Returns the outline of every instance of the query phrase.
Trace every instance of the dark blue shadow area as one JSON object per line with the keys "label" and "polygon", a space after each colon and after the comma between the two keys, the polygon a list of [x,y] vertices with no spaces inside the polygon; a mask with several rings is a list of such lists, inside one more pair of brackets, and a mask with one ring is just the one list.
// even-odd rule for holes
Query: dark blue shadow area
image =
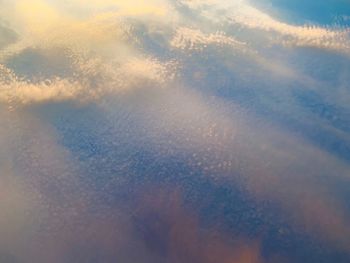
{"label": "dark blue shadow area", "polygon": [[[112,119],[93,106],[77,109],[73,104],[45,106],[45,112],[41,111],[41,116],[51,122],[57,129],[63,145],[69,149],[80,161],[84,172],[80,180],[86,183],[94,190],[98,206],[111,208],[116,207],[121,208],[128,213],[132,214],[132,224],[136,226],[136,234],[142,237],[147,246],[154,252],[162,256],[166,255],[167,246],[165,242],[169,231],[169,222],[163,218],[162,212],[158,210],[148,213],[135,213],[140,207],[140,195],[148,189],[164,189],[171,194],[171,189],[180,190],[184,208],[198,216],[202,230],[214,227],[233,238],[246,237],[253,240],[260,239],[262,243],[262,251],[265,259],[273,261],[274,256],[278,255],[295,263],[304,262],[310,262],[331,263],[336,259],[338,263],[347,263],[350,259],[350,255],[339,251],[329,242],[322,242],[313,237],[309,236],[297,227],[291,224],[288,217],[278,203],[271,201],[258,201],[248,195],[244,186],[244,175],[238,172],[232,171],[227,174],[213,171],[208,173],[192,164],[196,162],[191,154],[185,152],[175,144],[170,144],[167,137],[160,137],[158,142],[151,140],[143,131],[142,122],[138,122],[145,117],[134,108],[122,105],[116,110],[117,114]],[[99,262],[103,255],[98,256],[93,253],[93,249],[87,254]],[[101,209],[94,207],[90,213],[96,213]]]}
{"label": "dark blue shadow area", "polygon": [[37,81],[41,81],[55,77],[59,78],[64,77],[72,77],[74,73],[71,66],[72,62],[68,55],[69,52],[66,50],[58,48],[54,49],[48,49],[26,48],[18,54],[10,57],[5,63],[6,67],[14,71],[19,78],[22,79]]}
{"label": "dark blue shadow area", "polygon": [[[302,74],[312,78],[317,81],[313,83],[305,82],[304,78],[289,79],[280,76],[267,68],[262,68],[258,63],[252,63],[250,58],[242,54],[234,54],[224,57],[226,50],[219,52],[208,51],[199,58],[199,56],[187,57],[183,72],[183,76],[188,86],[206,93],[231,101],[252,112],[260,118],[264,119],[305,138],[312,143],[346,161],[350,161],[350,109],[344,105],[338,105],[339,88],[347,88],[347,77],[345,70],[350,67],[350,61],[346,58],[339,58],[337,54],[328,54],[324,52],[320,55],[320,51],[308,52],[308,49],[301,49],[293,52],[293,55],[285,55],[285,59]],[[200,79],[194,78],[195,72],[203,73]],[[288,59],[296,56],[301,58],[298,62]],[[232,60],[232,67],[230,66],[229,60]],[[239,60],[239,64],[234,62]],[[254,77],[251,76],[254,71]]]}
{"label": "dark blue shadow area", "polygon": [[259,1],[253,0],[251,1],[260,8],[282,20],[295,24],[307,24],[314,23],[322,25],[350,26],[350,3],[346,0],[322,0],[318,1],[298,0],[267,0]]}

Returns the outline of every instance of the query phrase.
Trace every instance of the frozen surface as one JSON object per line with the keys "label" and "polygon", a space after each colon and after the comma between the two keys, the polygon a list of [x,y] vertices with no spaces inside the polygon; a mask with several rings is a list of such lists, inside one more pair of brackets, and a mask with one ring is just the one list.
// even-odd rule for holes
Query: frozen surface
{"label": "frozen surface", "polygon": [[78,0],[0,0],[0,263],[7,263],[219,263],[350,263],[350,1],[341,0],[309,1],[275,0],[200,0],[97,0],[86,1]]}

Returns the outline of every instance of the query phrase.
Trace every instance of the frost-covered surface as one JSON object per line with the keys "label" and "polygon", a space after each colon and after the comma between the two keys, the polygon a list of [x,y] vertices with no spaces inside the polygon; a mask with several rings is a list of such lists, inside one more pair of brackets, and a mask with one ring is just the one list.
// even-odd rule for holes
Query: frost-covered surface
{"label": "frost-covered surface", "polygon": [[0,262],[39,263],[134,262],[145,263],[215,263],[219,262],[250,263],[350,263],[350,4],[344,0],[316,2],[311,1],[271,0],[258,1],[238,0],[135,0],[70,0],[2,0],[0,7]]}

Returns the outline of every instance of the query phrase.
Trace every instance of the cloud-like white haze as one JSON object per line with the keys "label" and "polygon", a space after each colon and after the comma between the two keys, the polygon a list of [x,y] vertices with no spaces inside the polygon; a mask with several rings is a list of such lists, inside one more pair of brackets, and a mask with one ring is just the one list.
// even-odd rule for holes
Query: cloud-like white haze
{"label": "cloud-like white haze", "polygon": [[[39,54],[44,50],[59,48],[66,52],[61,56],[68,56],[72,64],[70,70],[77,74],[85,74],[87,78],[93,79],[98,75],[108,75],[108,78],[118,78],[120,82],[126,82],[127,77],[120,77],[118,67],[123,71],[132,63],[134,69],[144,71],[136,73],[148,78],[164,81],[166,68],[169,63],[175,64],[176,56],[169,61],[159,61],[157,57],[151,58],[146,50],[142,51],[139,47],[144,44],[139,31],[142,27],[146,28],[145,34],[155,35],[164,41],[163,48],[171,47],[177,49],[196,49],[197,45],[199,50],[216,45],[232,47],[234,53],[246,52],[255,54],[254,46],[258,43],[267,47],[271,45],[294,46],[309,46],[334,50],[347,53],[349,49],[349,30],[345,28],[340,31],[336,28],[323,28],[319,26],[296,26],[278,21],[254,7],[246,1],[181,1],[176,4],[188,7],[199,18],[193,21],[178,10],[171,2],[165,1],[138,2],[130,4],[124,1],[91,1],[87,4],[80,1],[63,2],[38,0],[33,1],[17,0],[15,1],[2,1],[1,6],[1,16],[4,23],[19,37],[16,42],[6,46],[0,51],[0,62],[4,64],[3,69],[15,57],[20,57],[26,50],[35,48]],[[50,76],[51,87],[36,99],[28,99],[32,101],[52,100],[64,100],[81,97],[81,92],[88,94],[92,92],[91,88],[73,78],[61,79],[57,80],[56,76]],[[5,88],[1,95],[3,102],[10,96],[9,92],[13,92],[12,97],[19,101],[24,101],[31,88],[36,95],[43,84],[30,82],[27,87],[16,72],[11,72],[11,79],[19,79],[5,85],[19,86],[23,88]],[[262,38],[246,37],[250,30],[260,30]],[[225,32],[230,25],[240,28],[238,34]],[[169,79],[176,74],[176,67],[172,67]],[[63,91],[62,82],[65,87],[71,85],[70,91]],[[107,87],[105,92],[109,94],[111,84],[103,85]],[[113,86],[121,85],[113,82]],[[19,94],[23,90],[24,95]],[[30,76],[38,78],[41,76]],[[212,24],[209,28],[208,23]]]}
{"label": "cloud-like white haze", "polygon": [[[350,96],[350,28],[315,24],[297,25],[277,18],[246,0],[223,1],[207,0],[95,0],[91,1],[27,0],[0,0],[0,215],[0,260],[11,262],[95,262],[93,257],[101,257],[99,262],[192,262],[230,262],[245,263],[282,262],[288,253],[283,251],[264,260],[262,250],[265,234],[277,232],[277,236],[300,234],[319,244],[349,256],[350,213],[344,199],[350,192],[337,186],[350,184],[350,107],[348,103]],[[266,220],[263,227],[252,234],[239,230],[251,222],[246,218],[239,221],[236,234],[225,233],[227,220],[240,216],[240,212],[222,213],[212,227],[202,230],[200,208],[210,203],[204,189],[196,193],[196,184],[200,179],[214,187],[224,186],[233,191],[237,188],[254,206],[253,221]],[[214,206],[224,210],[226,203],[239,207],[239,201],[218,199]],[[262,212],[267,202],[283,220]],[[152,181],[153,176],[165,184],[164,189],[158,189]],[[199,204],[192,205],[198,196],[205,196]],[[305,249],[302,242],[294,241],[298,249]],[[186,188],[181,180],[190,182]]]}

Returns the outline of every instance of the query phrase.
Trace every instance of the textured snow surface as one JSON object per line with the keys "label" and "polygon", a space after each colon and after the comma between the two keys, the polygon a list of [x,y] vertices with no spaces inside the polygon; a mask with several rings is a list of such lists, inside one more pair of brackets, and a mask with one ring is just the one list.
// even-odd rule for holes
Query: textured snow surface
{"label": "textured snow surface", "polygon": [[70,0],[0,0],[0,263],[107,263],[112,262],[135,263],[350,263],[350,2],[343,0],[326,1],[254,0],[135,0]]}

